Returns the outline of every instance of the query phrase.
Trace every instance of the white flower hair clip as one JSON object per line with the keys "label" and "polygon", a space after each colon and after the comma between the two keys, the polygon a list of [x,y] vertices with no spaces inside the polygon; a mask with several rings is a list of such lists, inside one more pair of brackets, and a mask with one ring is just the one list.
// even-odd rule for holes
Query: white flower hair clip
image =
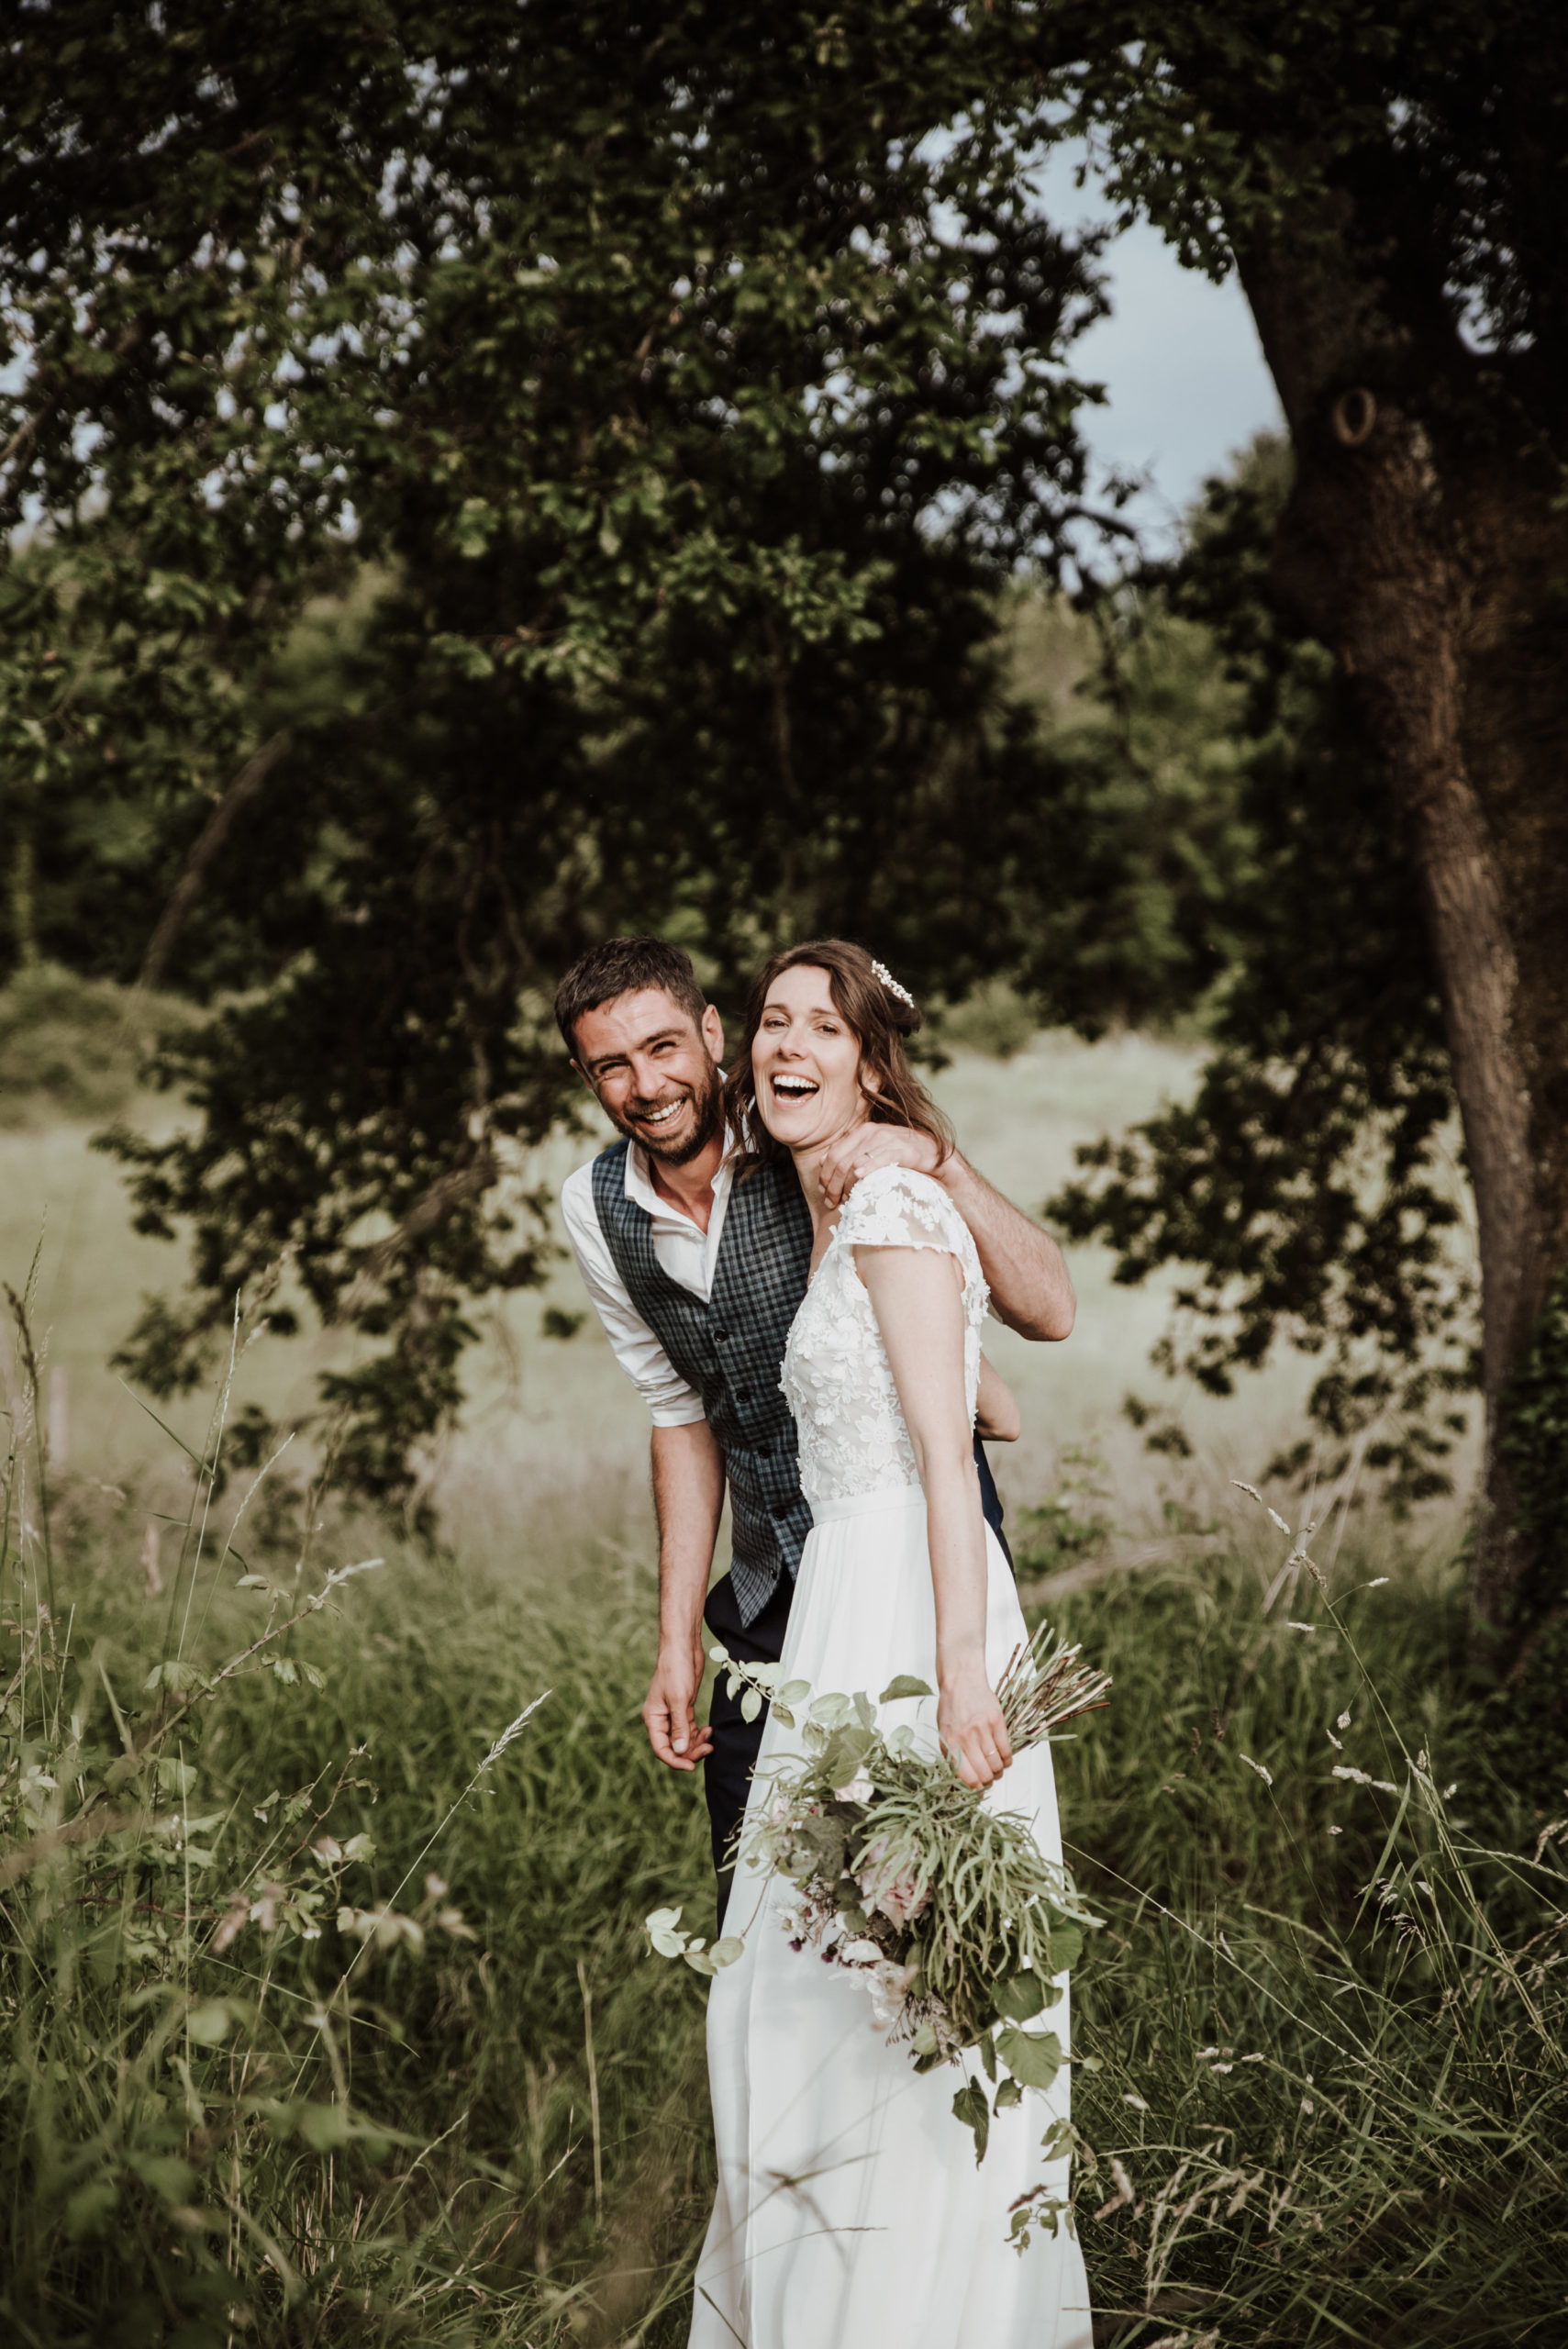
{"label": "white flower hair clip", "polygon": [[911,993],[894,978],[887,967],[880,961],[873,959],[872,964],[873,974],[885,989],[915,1009],[915,1000]]}

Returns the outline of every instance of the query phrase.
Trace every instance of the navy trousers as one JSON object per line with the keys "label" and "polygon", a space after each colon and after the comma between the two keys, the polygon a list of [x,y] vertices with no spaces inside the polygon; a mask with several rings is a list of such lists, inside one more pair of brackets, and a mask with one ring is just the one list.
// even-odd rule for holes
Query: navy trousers
{"label": "navy trousers", "polygon": [[[709,1720],[713,1743],[704,1765],[714,1861],[718,1888],[718,1918],[721,1930],[733,1871],[733,1841],[740,1822],[766,1718],[766,1708],[752,1723],[742,1720],[743,1686],[728,1698],[722,1671],[713,1688]],[[794,1588],[793,1577],[784,1573],[762,1611],[749,1627],[741,1623],[731,1577],[727,1573],[710,1589],[705,1609],[706,1626],[735,1657],[752,1664],[780,1660]],[[982,1443],[976,1437],[974,1450],[984,1514],[1011,1564],[1011,1554],[1004,1533],[1002,1507]]]}

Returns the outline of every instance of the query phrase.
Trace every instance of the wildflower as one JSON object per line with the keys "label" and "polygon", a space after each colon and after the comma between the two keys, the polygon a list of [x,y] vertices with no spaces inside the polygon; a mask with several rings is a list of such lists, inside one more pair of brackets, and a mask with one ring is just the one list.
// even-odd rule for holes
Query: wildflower
{"label": "wildflower", "polygon": [[911,1866],[886,1876],[889,1846],[886,1837],[876,1838],[865,1848],[863,1870],[857,1880],[868,1909],[884,1914],[900,1929],[925,1908],[929,1898],[929,1888],[919,1886],[917,1871]]}
{"label": "wildflower", "polygon": [[1273,1783],[1272,1773],[1264,1766],[1247,1755],[1241,1754],[1240,1758],[1262,1778],[1267,1787],[1272,1787]]}
{"label": "wildflower", "polygon": [[1350,1765],[1336,1765],[1331,1767],[1331,1776],[1393,1794],[1399,1790],[1393,1782],[1377,1780],[1359,1769]]}
{"label": "wildflower", "polygon": [[[494,1741],[479,1766],[481,1772],[488,1768],[502,1756],[511,1743],[518,1735],[528,1720],[551,1692],[547,1690],[530,1703]],[[347,1571],[360,1571],[357,1567]]]}
{"label": "wildflower", "polygon": [[1308,1634],[1312,1634],[1317,1627],[1313,1624],[1308,1622],[1287,1620],[1285,1628],[1293,1631]]}
{"label": "wildflower", "polygon": [[871,1993],[873,2024],[879,2030],[886,2029],[898,2020],[907,1998],[908,1989],[917,1969],[911,1965],[901,1965],[895,1961],[884,1959],[870,1972],[867,1986]]}
{"label": "wildflower", "polygon": [[1149,2113],[1150,2108],[1146,2101],[1135,2093],[1124,2093],[1123,2103],[1140,2112]]}
{"label": "wildflower", "polygon": [[1351,1725],[1351,1714],[1348,1709],[1338,1715],[1335,1726],[1340,1730],[1346,1729]]}

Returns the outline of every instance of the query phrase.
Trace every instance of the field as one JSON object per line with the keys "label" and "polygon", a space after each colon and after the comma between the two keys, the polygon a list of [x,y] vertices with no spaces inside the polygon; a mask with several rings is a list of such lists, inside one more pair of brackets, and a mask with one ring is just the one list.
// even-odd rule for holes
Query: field
{"label": "field", "polygon": [[[177,1406],[165,1432],[103,1366],[142,1288],[172,1279],[171,1252],[128,1235],[113,1168],[86,1151],[84,1120],[35,1116],[0,1135],[0,1269],[20,1293],[48,1207],[25,1341],[7,1365],[14,1437],[0,1586],[8,1649],[0,1742],[0,1984],[9,2039],[0,2144],[0,2334],[33,2344],[413,2343],[661,2344],[680,2343],[710,2180],[698,1979],[648,1955],[639,1920],[657,1904],[708,1901],[700,1804],[649,1758],[637,1718],[654,1620],[639,1409],[591,1324],[564,1341],[539,1335],[541,1308],[578,1310],[570,1267],[487,1330],[463,1431],[431,1469],[448,1538],[432,1552],[350,1517],[283,1463],[255,1495],[224,1472],[216,1410]],[[1259,1506],[1234,1490],[1295,1429],[1301,1379],[1287,1364],[1228,1408],[1173,1397],[1194,1454],[1151,1458],[1118,1411],[1128,1387],[1156,1397],[1143,1357],[1165,1308],[1083,1263],[1080,1331],[1064,1350],[995,1346],[1023,1400],[1027,1440],[1000,1463],[1027,1595],[1115,1675],[1113,1703],[1057,1755],[1072,1863],[1106,1922],[1086,1949],[1076,1988],[1077,2210],[1105,2339],[1140,2344],[1559,2342],[1568,2335],[1562,1820],[1535,1796],[1469,1651],[1453,1508],[1400,1527],[1338,1493],[1304,1566]],[[1017,1197],[1035,1205],[1066,1170],[1073,1141],[1136,1115],[1191,1073],[1182,1050],[1132,1038],[1095,1050],[1046,1038],[1006,1062],[962,1054],[941,1082],[971,1154]],[[228,1406],[297,1394],[331,1341],[261,1340],[239,1360]]]}

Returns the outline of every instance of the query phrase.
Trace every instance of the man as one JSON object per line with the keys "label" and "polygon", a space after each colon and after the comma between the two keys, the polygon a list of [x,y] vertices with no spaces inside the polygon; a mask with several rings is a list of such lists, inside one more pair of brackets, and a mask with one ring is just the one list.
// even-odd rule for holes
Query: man
{"label": "man", "polygon": [[[722,1917],[729,1840],[740,1819],[762,1732],[717,1687],[705,1728],[693,1711],[704,1669],[703,1620],[732,1653],[753,1663],[778,1659],[811,1511],[799,1489],[794,1423],[777,1383],[788,1330],[806,1288],[811,1247],[810,1218],[788,1159],[732,1191],[722,1106],[723,1030],[684,952],[652,938],[616,938],[591,951],[562,980],[554,1010],[573,1063],[624,1140],[567,1178],[561,1205],[578,1266],[618,1360],[642,1395],[652,1419],[652,1484],[660,1533],[660,1644],[643,1715],[654,1753],[674,1770],[704,1765]],[[895,1162],[941,1181],[973,1232],[997,1318],[1029,1339],[1062,1340],[1072,1330],[1075,1299],[1059,1248],[955,1153],[940,1163],[928,1136],[880,1124],[829,1150],[822,1171],[826,1196],[838,1205],[862,1175]],[[732,1565],[709,1592],[708,1576],[728,1483],[732,1503]],[[975,1451],[987,1517],[1000,1536],[1001,1507],[978,1441]]]}

